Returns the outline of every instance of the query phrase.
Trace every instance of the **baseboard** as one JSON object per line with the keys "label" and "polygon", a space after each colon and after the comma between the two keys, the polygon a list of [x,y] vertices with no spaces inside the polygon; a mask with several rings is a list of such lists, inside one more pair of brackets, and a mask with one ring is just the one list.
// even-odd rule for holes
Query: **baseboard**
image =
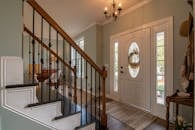
{"label": "baseboard", "polygon": [[106,94],[106,98],[108,98],[114,100],[118,102],[120,102],[120,99],[116,97],[109,94]]}
{"label": "baseboard", "polygon": [[131,106],[144,111],[153,115],[151,112],[150,110],[149,112],[149,110],[138,106],[133,104],[125,104]]}
{"label": "baseboard", "polygon": [[110,94],[106,94],[106,98],[112,99],[112,98]]}
{"label": "baseboard", "polygon": [[[101,92],[99,96],[99,92],[98,94],[96,94],[96,97],[99,97],[100,96],[101,98],[102,94]],[[87,90],[87,93],[90,94],[91,92],[90,90]],[[82,89],[82,91],[86,92],[86,89]],[[94,97],[95,95],[95,94],[93,91],[92,94]],[[81,90],[81,88],[76,88],[79,90]]]}

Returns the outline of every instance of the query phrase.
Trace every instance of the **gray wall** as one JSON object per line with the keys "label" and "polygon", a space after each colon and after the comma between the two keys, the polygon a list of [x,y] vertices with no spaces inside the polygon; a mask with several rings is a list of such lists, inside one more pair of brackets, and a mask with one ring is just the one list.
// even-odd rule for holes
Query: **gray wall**
{"label": "gray wall", "polygon": [[0,14],[1,18],[0,23],[0,56],[21,56],[22,37],[22,0],[0,0]]}
{"label": "gray wall", "polygon": [[102,66],[102,53],[99,52],[102,52],[102,26],[98,25],[94,25],[83,32],[79,34],[79,35],[74,38],[76,40],[81,37],[84,37],[84,43],[85,41],[84,50],[92,59],[93,60],[100,66]]}
{"label": "gray wall", "polygon": [[84,46],[84,50],[90,57],[91,58],[95,61],[96,61],[96,49],[92,49],[92,48],[96,48],[96,25],[91,27],[85,31],[81,33],[73,39],[75,40],[75,41],[80,38],[83,37],[84,37],[84,44],[85,42]]}
{"label": "gray wall", "polygon": [[0,118],[1,124],[0,122],[1,127],[0,130],[50,130],[50,129],[40,125],[41,124],[38,124],[26,118],[20,116],[7,110],[4,110],[6,109],[0,107]]}

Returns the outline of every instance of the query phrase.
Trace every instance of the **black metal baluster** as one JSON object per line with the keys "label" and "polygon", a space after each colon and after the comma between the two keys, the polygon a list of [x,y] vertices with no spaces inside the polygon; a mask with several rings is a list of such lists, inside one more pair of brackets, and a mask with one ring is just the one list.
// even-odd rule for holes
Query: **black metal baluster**
{"label": "black metal baluster", "polygon": [[81,56],[80,60],[81,58],[80,65],[81,63],[81,67],[80,70],[81,68],[80,75],[80,87],[81,85],[80,92],[80,96],[81,98],[80,103],[81,101],[80,105],[81,103],[81,124],[82,126],[83,118],[83,114],[82,101],[82,93],[83,89],[82,91],[83,87],[82,89],[83,84],[82,83],[83,78],[83,74],[82,70],[83,72],[83,67],[82,56],[80,55]]}
{"label": "black metal baluster", "polygon": [[[63,93],[62,100],[63,104],[62,111],[63,115],[65,112],[65,101],[66,87],[66,68],[67,67],[63,66],[63,82],[62,80],[63,84]],[[63,38],[63,59],[65,62],[65,41]]]}
{"label": "black metal baluster", "polygon": [[[59,83],[59,74],[58,76],[59,72],[59,60],[58,57],[56,62],[57,70],[57,78],[56,76],[57,80],[57,83],[55,87],[56,91],[56,99],[58,99],[58,95]],[[58,33],[57,31],[56,38],[56,50],[58,56]]]}
{"label": "black metal baluster", "polygon": [[[80,68],[77,67],[77,59],[78,61],[77,55],[77,51],[75,49],[75,61],[76,73],[75,77],[76,76],[74,79],[74,80],[77,80],[78,75],[77,77],[78,74],[77,73],[78,71],[76,70]],[[75,111],[76,113],[77,105],[77,100],[75,103]],[[74,89],[76,89],[75,91],[77,91],[77,86],[76,85]],[[76,96],[77,97],[77,95],[73,95]],[[78,81],[76,81],[76,82],[77,82]],[[74,94],[75,94],[75,93],[74,92]],[[77,99],[78,98],[76,98],[76,99]]]}
{"label": "black metal baluster", "polygon": [[[98,98],[99,101],[99,106],[98,105],[99,109],[99,121],[101,122],[101,110],[100,106],[101,107],[100,103],[101,97],[100,98],[101,94],[100,96],[101,84],[101,78],[99,73],[99,93],[98,91],[99,95],[99,98],[98,96],[99,99]],[[101,123],[99,123],[99,127],[100,129],[100,125]]]}
{"label": "black metal baluster", "polygon": [[[51,64],[52,66],[51,59],[51,54],[49,51],[49,68],[48,72],[50,76],[49,77],[49,102],[51,99]],[[51,25],[49,25],[49,49],[51,49]]]}
{"label": "black metal baluster", "polygon": [[[32,52],[32,64],[33,62],[32,67],[32,73],[33,71],[32,80],[33,84],[34,82],[35,68],[35,39],[33,38],[32,41],[32,49],[33,47]],[[33,23],[32,28],[33,32],[33,36],[35,35],[35,10],[33,7],[33,21],[32,25]]]}
{"label": "black metal baluster", "polygon": [[[25,32],[22,32],[22,58],[24,58],[24,34],[23,33]],[[24,24],[24,0],[22,0],[22,12],[23,22],[23,26]]]}
{"label": "black metal baluster", "polygon": [[31,52],[32,54],[31,49],[31,43],[32,45],[31,40],[31,36],[29,36],[29,62],[28,66],[29,64],[28,68],[29,68],[28,80],[31,80],[32,72],[32,68],[30,68],[31,63],[32,65],[31,58]]}
{"label": "black metal baluster", "polygon": [[22,32],[22,59],[24,59],[24,34]]}
{"label": "black metal baluster", "polygon": [[[70,96],[69,107],[69,112],[71,112],[72,108],[72,103],[71,105],[72,97],[72,73],[70,69],[69,71],[69,81],[68,94],[69,98]],[[71,45],[69,45],[69,55],[70,53],[69,58],[69,63],[71,67],[71,62],[72,64],[71,60],[71,56],[72,58],[71,53]]]}
{"label": "black metal baluster", "polygon": [[87,81],[88,77],[87,70],[87,61],[85,60],[86,65],[85,68],[86,82],[85,86],[86,92],[86,116],[85,114],[86,118],[86,125],[88,122],[87,117],[88,119],[87,111],[88,107],[87,109],[88,105],[87,100],[87,85],[88,85]]}
{"label": "black metal baluster", "polygon": [[92,89],[93,85],[93,81],[92,68],[92,64],[91,67],[91,84],[90,88],[91,94],[90,92],[91,96],[91,122],[92,120],[92,93],[93,87]]}
{"label": "black metal baluster", "polygon": [[97,87],[96,82],[96,77],[97,79],[96,74],[96,69],[95,72],[95,118],[97,118],[96,115],[96,106],[97,108],[96,104],[97,102],[96,91]]}
{"label": "black metal baluster", "polygon": [[[37,64],[39,65],[40,63],[40,44],[38,44],[38,55],[37,60],[38,60]],[[38,73],[39,71],[39,67],[38,68]]]}
{"label": "black metal baluster", "polygon": [[[44,51],[43,53],[43,46],[41,46],[41,68],[40,75],[42,78],[43,63],[44,65],[43,55]],[[41,41],[43,44],[43,16],[41,19]],[[41,89],[41,102],[43,102],[43,81],[41,81],[41,87],[40,85]]]}

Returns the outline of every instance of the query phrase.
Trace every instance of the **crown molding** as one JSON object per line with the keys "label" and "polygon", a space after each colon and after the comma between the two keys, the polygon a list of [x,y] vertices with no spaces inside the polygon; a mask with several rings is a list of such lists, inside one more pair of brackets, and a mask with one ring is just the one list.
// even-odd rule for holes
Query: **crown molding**
{"label": "crown molding", "polygon": [[[141,2],[123,11],[122,12],[120,16],[120,17],[128,13],[132,12],[137,9],[145,5],[146,4],[150,3],[152,0],[145,0]],[[112,19],[109,19],[101,23],[101,25],[104,25],[109,23],[112,22]]]}

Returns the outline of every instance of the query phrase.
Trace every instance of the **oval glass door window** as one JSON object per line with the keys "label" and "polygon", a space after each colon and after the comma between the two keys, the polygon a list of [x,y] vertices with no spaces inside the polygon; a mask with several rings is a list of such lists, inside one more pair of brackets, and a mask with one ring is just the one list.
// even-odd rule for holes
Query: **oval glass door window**
{"label": "oval glass door window", "polygon": [[138,44],[136,42],[132,42],[130,45],[128,52],[128,67],[130,75],[132,78],[136,78],[138,76],[140,68],[140,52]]}

